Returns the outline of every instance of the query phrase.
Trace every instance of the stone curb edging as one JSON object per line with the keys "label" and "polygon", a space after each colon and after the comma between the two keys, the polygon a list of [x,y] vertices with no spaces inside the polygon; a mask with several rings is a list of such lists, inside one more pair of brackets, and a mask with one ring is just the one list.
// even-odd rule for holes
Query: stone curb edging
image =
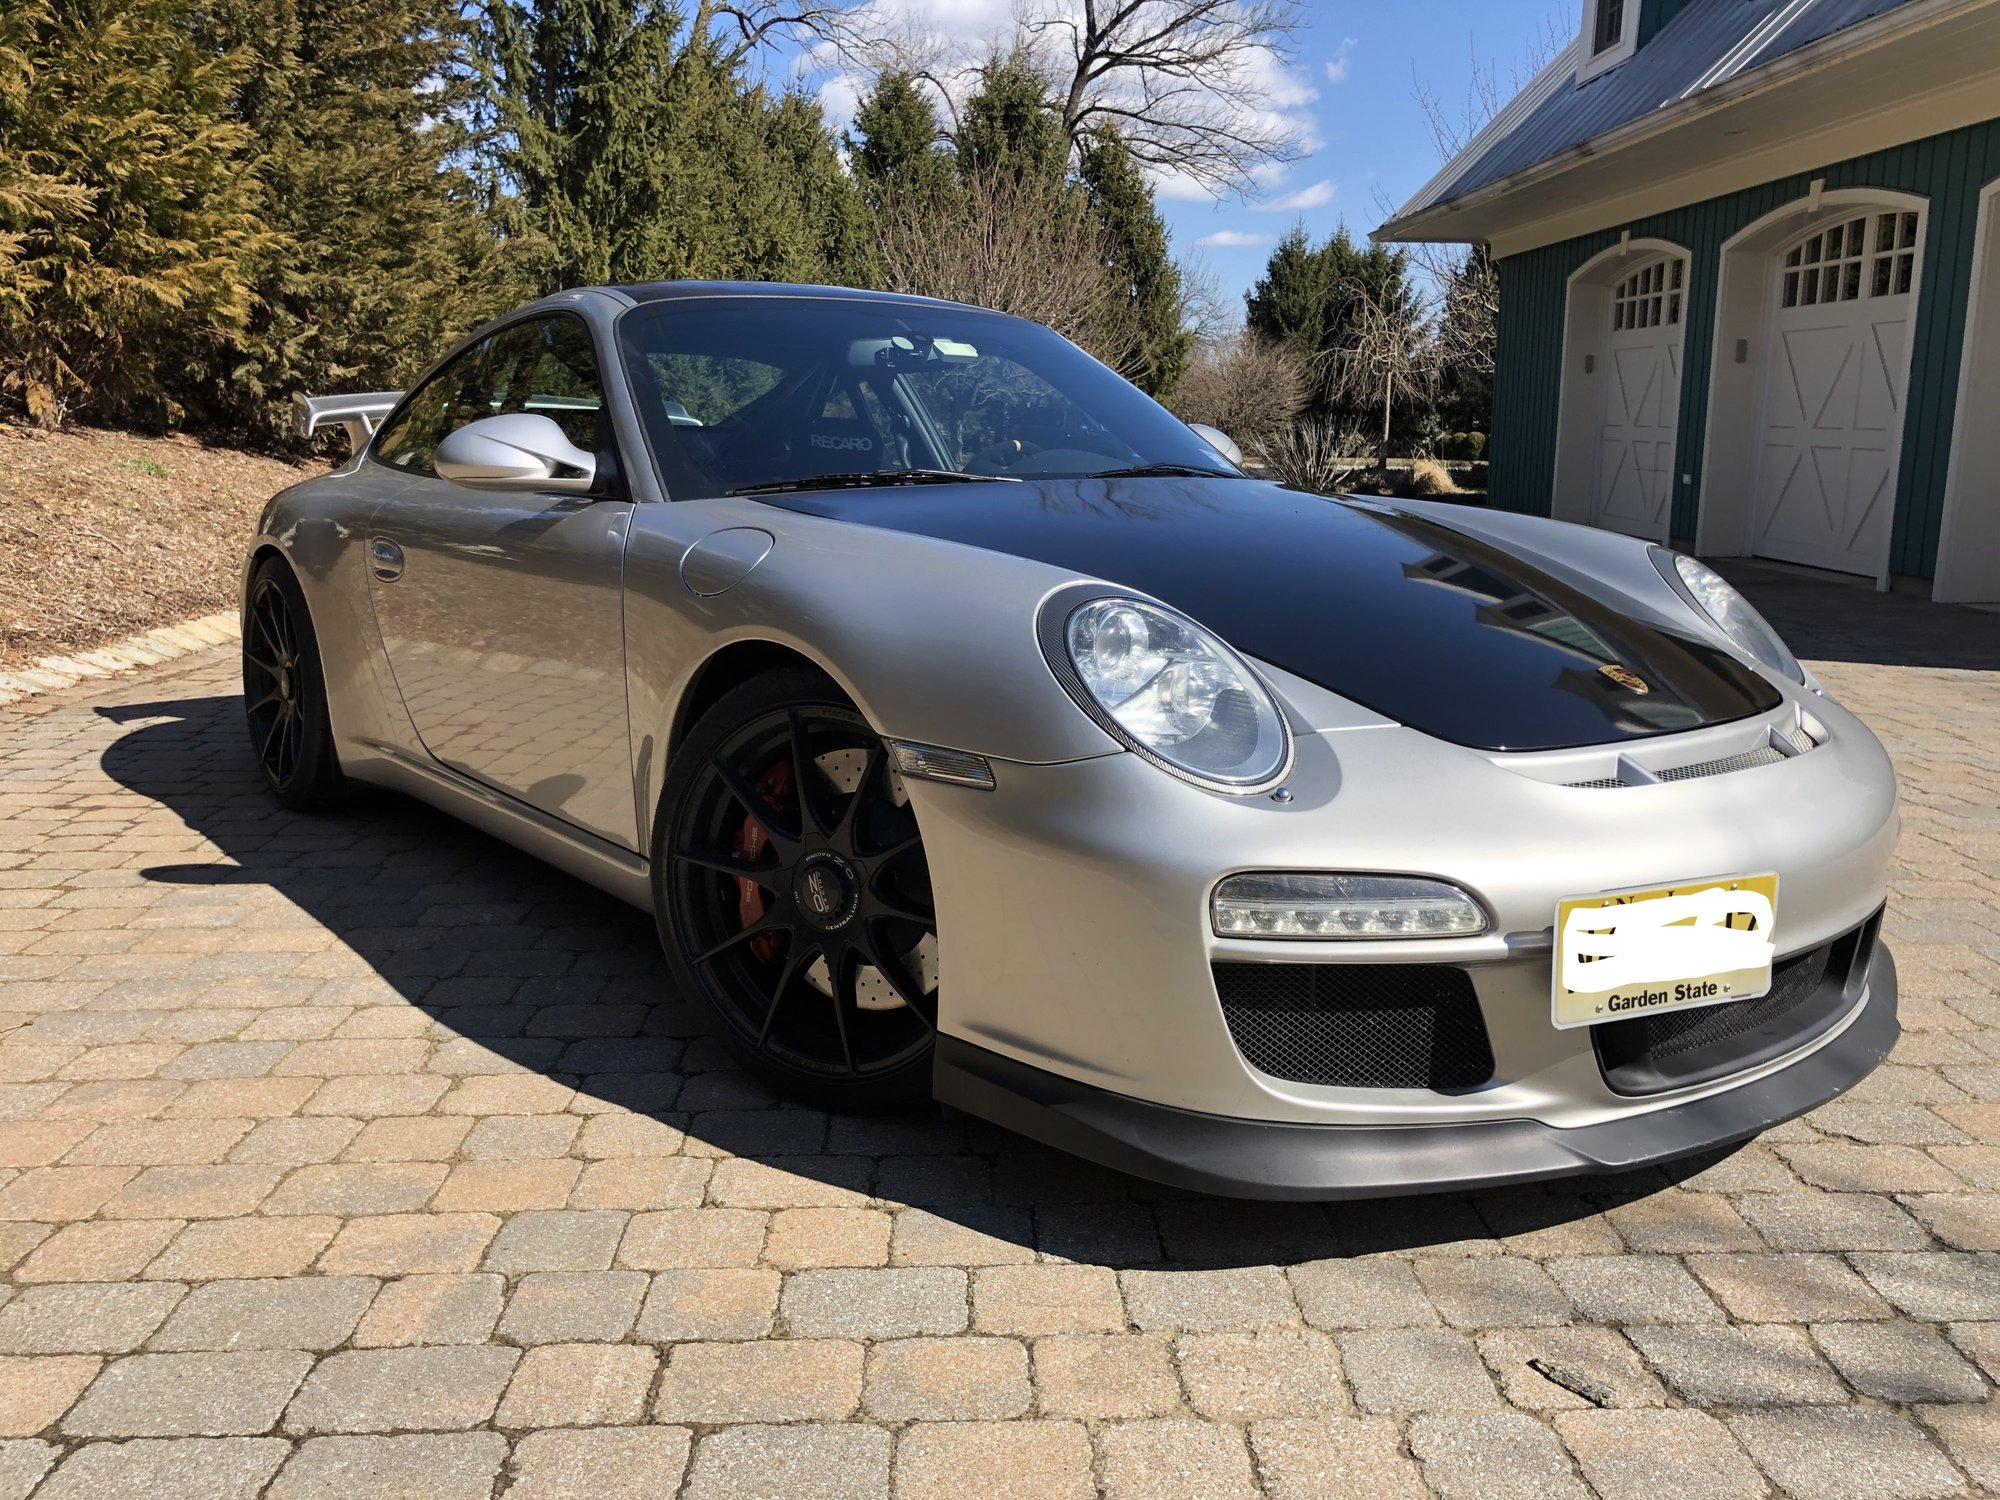
{"label": "stone curb edging", "polygon": [[108,677],[177,658],[240,639],[240,618],[234,611],[217,613],[154,629],[92,650],[41,658],[29,665],[0,670],[0,707],[68,688],[88,679]]}

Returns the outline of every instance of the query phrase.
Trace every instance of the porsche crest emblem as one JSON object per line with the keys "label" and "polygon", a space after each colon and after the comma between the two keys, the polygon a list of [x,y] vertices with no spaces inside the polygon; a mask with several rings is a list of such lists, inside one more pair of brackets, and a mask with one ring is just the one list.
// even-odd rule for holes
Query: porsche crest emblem
{"label": "porsche crest emblem", "polygon": [[1644,695],[1650,692],[1649,684],[1642,678],[1628,669],[1615,663],[1600,665],[1598,669],[1600,673],[1636,695]]}

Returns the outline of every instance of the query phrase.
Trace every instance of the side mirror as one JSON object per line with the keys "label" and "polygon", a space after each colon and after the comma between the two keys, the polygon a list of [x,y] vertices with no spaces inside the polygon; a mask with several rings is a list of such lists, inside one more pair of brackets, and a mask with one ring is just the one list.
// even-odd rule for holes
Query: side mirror
{"label": "side mirror", "polygon": [[1216,427],[1202,423],[1188,423],[1190,429],[1230,462],[1240,467],[1245,463],[1241,451],[1233,440],[1225,433]]}
{"label": "side mirror", "polygon": [[534,413],[513,413],[478,419],[449,433],[438,445],[432,461],[437,476],[471,489],[511,492],[534,491],[589,492],[596,477],[596,456],[572,444],[554,420]]}

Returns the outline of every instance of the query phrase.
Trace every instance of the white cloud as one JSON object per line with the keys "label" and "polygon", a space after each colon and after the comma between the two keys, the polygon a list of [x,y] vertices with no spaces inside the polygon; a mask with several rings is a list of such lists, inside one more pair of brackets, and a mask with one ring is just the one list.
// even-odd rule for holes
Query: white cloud
{"label": "white cloud", "polygon": [[1202,247],[1227,248],[1253,248],[1269,243],[1270,237],[1266,235],[1241,231],[1223,230],[1202,237],[1196,243]]}
{"label": "white cloud", "polygon": [[1328,81],[1336,85],[1346,82],[1350,74],[1353,53],[1357,45],[1357,38],[1343,37],[1332,57],[1325,62],[1324,69]]}
{"label": "white cloud", "polygon": [[837,142],[851,125],[861,99],[861,80],[854,74],[841,72],[830,74],[819,84],[816,97],[831,132]]}
{"label": "white cloud", "polygon": [[1332,201],[1336,194],[1336,185],[1330,180],[1324,179],[1269,203],[1255,205],[1261,212],[1299,212],[1324,206]]}
{"label": "white cloud", "polygon": [[1210,203],[1219,202],[1219,196],[1210,186],[1191,176],[1179,172],[1156,170],[1149,174],[1156,198],[1161,200]]}

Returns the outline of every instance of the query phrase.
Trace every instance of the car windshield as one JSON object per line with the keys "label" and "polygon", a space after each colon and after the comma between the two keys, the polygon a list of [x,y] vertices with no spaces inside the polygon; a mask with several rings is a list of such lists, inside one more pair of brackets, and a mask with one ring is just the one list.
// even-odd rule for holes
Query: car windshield
{"label": "car windshield", "polygon": [[946,482],[956,479],[1080,477],[1137,468],[1233,474],[1229,464],[1163,407],[1060,336],[1039,325],[978,310],[887,301],[799,296],[668,299],[634,308],[620,323],[622,354],[662,484],[675,500],[827,484]]}

